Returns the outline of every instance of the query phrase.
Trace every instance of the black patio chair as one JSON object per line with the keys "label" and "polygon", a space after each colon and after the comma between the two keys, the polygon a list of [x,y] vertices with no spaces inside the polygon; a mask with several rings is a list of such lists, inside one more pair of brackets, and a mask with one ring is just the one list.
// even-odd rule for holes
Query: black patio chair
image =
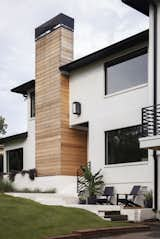
{"label": "black patio chair", "polygon": [[114,195],[114,187],[105,187],[104,192],[102,196],[104,197],[102,198],[97,198],[96,201],[97,204],[108,204],[113,205],[113,203],[111,202]]}
{"label": "black patio chair", "polygon": [[[136,199],[139,194],[141,186],[137,185],[136,185],[134,186],[133,187],[130,193],[131,194],[117,194],[117,206],[120,202],[121,203],[125,205],[125,207],[129,206],[130,207],[142,207],[136,203],[135,202]],[[123,198],[121,197],[119,196],[123,196]]]}

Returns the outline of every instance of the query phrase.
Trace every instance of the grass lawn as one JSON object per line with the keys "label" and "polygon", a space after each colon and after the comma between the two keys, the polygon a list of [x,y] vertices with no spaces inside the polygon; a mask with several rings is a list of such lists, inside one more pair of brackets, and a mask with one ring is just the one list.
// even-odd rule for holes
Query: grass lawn
{"label": "grass lawn", "polygon": [[61,207],[62,206],[46,206],[27,199],[17,198],[1,194],[0,195],[0,239],[43,239],[49,236],[62,235],[70,233],[74,230],[79,229],[92,228],[103,227],[114,226],[127,225],[124,223],[114,223],[105,221],[94,214],[81,209]]}

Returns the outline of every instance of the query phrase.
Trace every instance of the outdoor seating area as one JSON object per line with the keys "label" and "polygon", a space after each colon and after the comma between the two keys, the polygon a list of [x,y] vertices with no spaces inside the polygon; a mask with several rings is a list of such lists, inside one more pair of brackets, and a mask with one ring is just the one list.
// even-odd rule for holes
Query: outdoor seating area
{"label": "outdoor seating area", "polygon": [[[121,188],[121,191],[115,187],[111,185],[111,186],[108,185],[106,186],[103,180],[103,175],[101,174],[101,170],[93,174],[91,170],[91,164],[87,164],[89,165],[83,166],[82,165],[77,174],[77,191],[79,200],[79,204],[86,204],[86,205],[90,204],[97,205],[114,205],[121,206],[125,208],[152,208],[153,204],[153,200],[152,191],[148,191],[148,187],[143,185],[133,185],[130,189],[128,188],[125,189]],[[129,193],[127,192],[130,191]]]}
{"label": "outdoor seating area", "polygon": [[[146,207],[147,208],[152,208],[152,197],[151,192],[142,193],[141,191],[142,187],[139,185],[134,185],[131,189],[130,193],[115,193],[115,188],[113,187],[108,186],[104,188],[104,191],[102,195],[93,197],[87,201],[88,200],[83,200],[83,202],[79,200],[79,203],[82,204],[88,204],[107,205],[122,205],[123,207],[130,208],[142,208]],[[142,198],[144,202],[142,206],[142,203],[138,204],[138,197],[140,197]],[[81,190],[80,194],[84,193]],[[146,204],[146,200],[148,200],[147,202]],[[149,196],[150,193],[150,198]]]}

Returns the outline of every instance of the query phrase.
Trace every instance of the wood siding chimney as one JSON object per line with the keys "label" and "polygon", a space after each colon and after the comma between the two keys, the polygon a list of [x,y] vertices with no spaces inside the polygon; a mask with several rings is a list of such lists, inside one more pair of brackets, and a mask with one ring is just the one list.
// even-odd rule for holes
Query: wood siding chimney
{"label": "wood siding chimney", "polygon": [[86,132],[76,130],[69,128],[69,79],[61,75],[59,68],[60,66],[69,62],[73,59],[73,42],[74,20],[71,18],[63,14],[59,14],[59,15],[37,28],[35,32],[36,42],[36,82],[35,86],[36,98],[36,167],[39,176],[60,175],[75,175],[78,168],[87,161],[87,136]]}

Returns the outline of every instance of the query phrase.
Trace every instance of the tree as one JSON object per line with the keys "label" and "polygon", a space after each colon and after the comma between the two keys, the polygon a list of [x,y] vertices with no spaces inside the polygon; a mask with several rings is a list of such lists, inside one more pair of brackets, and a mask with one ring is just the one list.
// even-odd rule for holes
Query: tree
{"label": "tree", "polygon": [[5,121],[5,118],[1,116],[0,117],[0,135],[5,135],[6,134],[6,130],[8,126]]}

